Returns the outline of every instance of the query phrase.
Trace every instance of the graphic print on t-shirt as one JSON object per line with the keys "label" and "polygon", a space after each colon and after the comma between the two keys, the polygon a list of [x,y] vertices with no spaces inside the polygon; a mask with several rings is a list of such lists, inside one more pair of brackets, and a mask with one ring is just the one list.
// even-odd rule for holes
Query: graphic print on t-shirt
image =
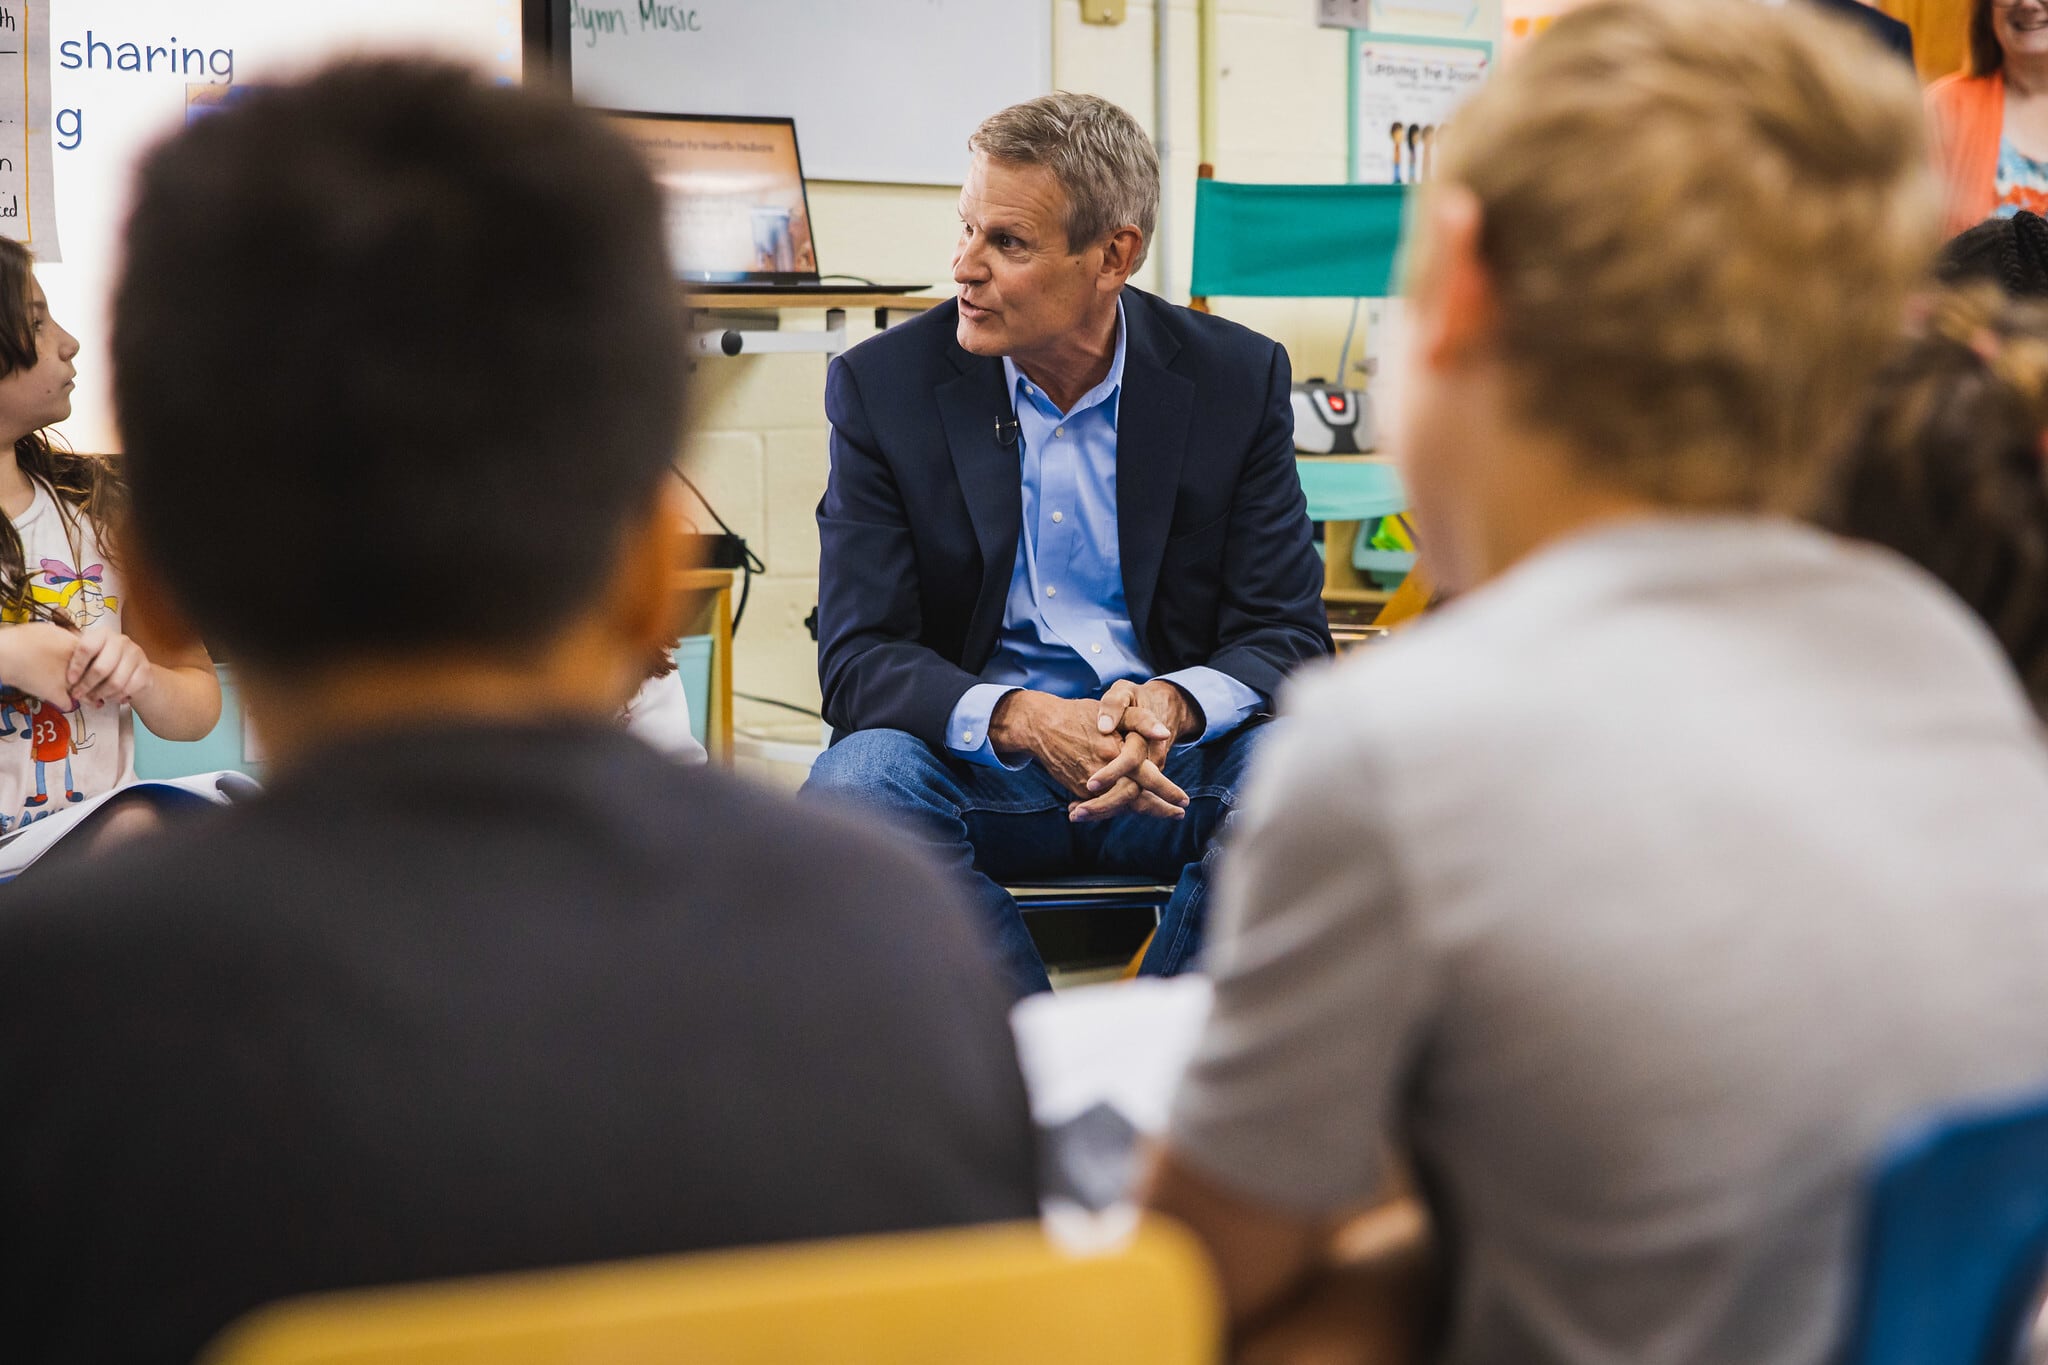
{"label": "graphic print on t-shirt", "polygon": [[74,569],[62,559],[43,558],[30,586],[31,597],[37,602],[65,612],[81,630],[119,608],[118,598],[107,596],[105,589],[105,566],[95,562],[82,569]]}
{"label": "graphic print on t-shirt", "polygon": [[[34,767],[35,795],[27,797],[18,824],[26,824],[49,812],[50,793],[47,779],[52,766],[61,764],[63,804],[79,802],[85,795],[74,787],[71,754],[92,746],[92,739],[74,732],[73,717],[51,704],[9,688],[0,695],[0,740],[19,735],[30,747]],[[22,728],[15,729],[15,716],[22,717]]]}
{"label": "graphic print on t-shirt", "polygon": [[[0,835],[132,780],[132,720],[127,706],[84,702],[67,709],[28,695],[0,679]],[[88,517],[59,501],[39,481],[32,506],[14,521],[26,569],[25,600],[0,610],[0,630],[35,620],[53,621],[89,632],[121,632],[121,597],[116,566],[108,562]]]}

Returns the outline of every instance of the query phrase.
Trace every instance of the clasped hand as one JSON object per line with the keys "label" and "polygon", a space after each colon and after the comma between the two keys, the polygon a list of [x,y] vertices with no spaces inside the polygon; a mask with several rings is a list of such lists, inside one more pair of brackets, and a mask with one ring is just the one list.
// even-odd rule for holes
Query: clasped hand
{"label": "clasped hand", "polygon": [[146,655],[131,638],[113,630],[76,631],[54,623],[40,621],[8,626],[0,631],[0,678],[27,694],[69,711],[77,702],[132,702],[148,687],[152,677]]}
{"label": "clasped hand", "polygon": [[1104,820],[1127,811],[1156,818],[1180,819],[1190,798],[1162,772],[1174,744],[1198,727],[1199,716],[1184,694],[1172,683],[1156,680],[1142,684],[1119,680],[1099,698],[1065,699],[1038,692],[1020,691],[1006,695],[991,718],[991,737],[998,752],[1026,752],[1038,760],[1075,799],[1069,806],[1069,818],[1078,824]]}

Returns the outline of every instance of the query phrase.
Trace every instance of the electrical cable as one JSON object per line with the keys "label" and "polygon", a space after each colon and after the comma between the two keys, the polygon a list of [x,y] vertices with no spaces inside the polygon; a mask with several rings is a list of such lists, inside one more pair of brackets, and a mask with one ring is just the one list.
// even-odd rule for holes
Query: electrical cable
{"label": "electrical cable", "polygon": [[875,287],[875,281],[856,275],[840,273],[819,275],[820,282],[837,280],[842,281],[850,281],[864,286]]}
{"label": "electrical cable", "polygon": [[822,713],[810,708],[780,700],[737,691],[734,698],[793,712],[814,719],[823,720]]}
{"label": "electrical cable", "polygon": [[671,466],[674,473],[697,499],[724,533],[739,540],[746,549],[741,567],[742,577],[740,594],[734,610],[732,629],[736,634],[744,618],[750,594],[752,577],[757,573],[765,572],[765,564],[755,552],[722,517],[701,489],[675,461]]}
{"label": "electrical cable", "polygon": [[1335,383],[1339,389],[1349,388],[1349,359],[1363,298],[1355,298],[1340,355],[1340,362],[1335,377]]}

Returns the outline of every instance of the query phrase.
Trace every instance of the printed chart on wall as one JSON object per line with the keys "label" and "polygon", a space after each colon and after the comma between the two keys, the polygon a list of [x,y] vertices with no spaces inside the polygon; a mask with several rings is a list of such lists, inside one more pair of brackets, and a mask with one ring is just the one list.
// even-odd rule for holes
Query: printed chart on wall
{"label": "printed chart on wall", "polygon": [[0,234],[28,244],[42,261],[61,261],[51,166],[50,119],[49,0],[0,0]]}
{"label": "printed chart on wall", "polygon": [[[114,418],[107,395],[110,340],[106,312],[119,261],[119,237],[135,164],[154,141],[250,88],[291,78],[343,55],[397,52],[419,53],[457,60],[500,81],[518,81],[522,73],[520,0],[438,0],[416,5],[314,5],[292,0],[65,0],[56,7],[44,60],[29,52],[31,95],[37,61],[47,73],[55,221],[62,226],[64,253],[59,264],[37,226],[38,273],[56,318],[81,341],[73,416],[60,431],[80,451],[118,449]],[[0,86],[19,91],[21,71],[0,51]],[[0,0],[0,7],[17,14],[46,12],[46,0]],[[10,231],[3,211],[12,186],[0,169],[0,231]],[[23,214],[36,210],[32,159]],[[15,108],[0,88],[0,118]],[[0,26],[0,50],[18,35]],[[0,136],[14,139],[13,125],[0,124]]]}
{"label": "printed chart on wall", "polygon": [[1433,172],[1438,135],[1467,96],[1485,79],[1492,58],[1490,43],[1417,40],[1358,34],[1353,42],[1351,176],[1353,183],[1414,184],[1428,180]]}

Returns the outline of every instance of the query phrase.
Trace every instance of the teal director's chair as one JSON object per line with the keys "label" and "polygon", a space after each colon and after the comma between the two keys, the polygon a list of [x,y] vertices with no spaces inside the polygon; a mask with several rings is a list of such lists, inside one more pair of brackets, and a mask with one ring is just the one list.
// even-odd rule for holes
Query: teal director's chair
{"label": "teal director's chair", "polygon": [[[1336,184],[1253,184],[1202,179],[1197,182],[1191,303],[1206,312],[1210,297],[1383,298],[1394,294],[1409,199],[1408,186]],[[1397,473],[1382,460],[1371,457],[1310,456],[1297,461],[1311,520],[1325,526],[1325,603],[1333,607],[1378,606],[1377,625],[1391,625],[1418,609],[1428,596],[1411,551],[1376,547],[1368,543],[1382,519],[1404,514],[1407,499]]]}
{"label": "teal director's chair", "polygon": [[1407,212],[1409,186],[1252,184],[1204,179],[1197,182],[1191,293],[1195,306],[1204,310],[1209,297],[1382,298],[1392,296]]}

